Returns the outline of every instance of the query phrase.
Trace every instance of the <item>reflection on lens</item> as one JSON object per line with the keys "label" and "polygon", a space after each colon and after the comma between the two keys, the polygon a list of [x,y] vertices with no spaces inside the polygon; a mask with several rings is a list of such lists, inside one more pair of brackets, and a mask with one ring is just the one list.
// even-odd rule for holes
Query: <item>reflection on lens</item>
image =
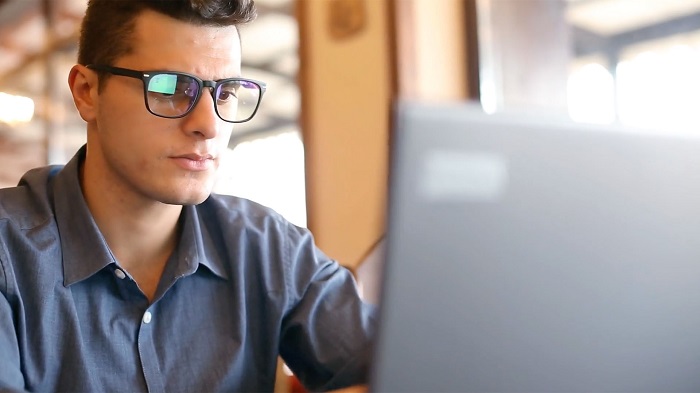
{"label": "reflection on lens", "polygon": [[162,73],[153,75],[149,81],[147,88],[147,101],[148,109],[153,113],[160,116],[169,117],[178,117],[184,115],[190,110],[199,90],[199,84],[194,78],[184,75],[173,73]]}
{"label": "reflection on lens", "polygon": [[[192,76],[175,72],[155,72],[145,76],[146,88],[146,105],[148,110],[155,115],[170,118],[178,118],[186,115],[194,106],[201,95],[200,91],[204,82]],[[210,91],[214,100],[216,111],[221,119],[231,122],[244,122],[250,120],[255,114],[264,90],[264,84],[249,80],[234,79],[215,83],[207,81],[206,93]],[[212,92],[209,86],[216,86]]]}
{"label": "reflection on lens", "polygon": [[175,93],[177,82],[178,76],[170,74],[161,74],[153,76],[150,81],[148,87],[148,92],[167,94],[171,95]]}

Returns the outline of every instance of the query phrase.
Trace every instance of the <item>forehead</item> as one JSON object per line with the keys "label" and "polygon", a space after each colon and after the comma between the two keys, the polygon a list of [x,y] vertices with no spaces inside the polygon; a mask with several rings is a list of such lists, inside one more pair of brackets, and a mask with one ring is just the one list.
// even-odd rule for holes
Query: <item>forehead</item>
{"label": "forehead", "polygon": [[145,11],[137,17],[132,38],[132,52],[123,59],[135,68],[144,69],[165,69],[188,72],[198,75],[204,78],[219,78],[240,75],[241,53],[240,40],[236,26],[210,26],[187,23],[152,11]]}

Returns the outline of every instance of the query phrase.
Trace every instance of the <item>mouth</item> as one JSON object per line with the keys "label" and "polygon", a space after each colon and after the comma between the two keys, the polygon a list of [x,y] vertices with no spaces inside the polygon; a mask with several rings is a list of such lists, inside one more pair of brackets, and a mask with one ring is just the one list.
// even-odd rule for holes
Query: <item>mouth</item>
{"label": "mouth", "polygon": [[196,172],[209,170],[214,166],[216,158],[210,154],[189,153],[187,154],[177,155],[171,157],[175,163],[183,169]]}
{"label": "mouth", "polygon": [[208,160],[212,160],[216,158],[212,155],[210,154],[188,153],[187,154],[177,155],[172,158],[179,158],[192,160],[197,161]]}

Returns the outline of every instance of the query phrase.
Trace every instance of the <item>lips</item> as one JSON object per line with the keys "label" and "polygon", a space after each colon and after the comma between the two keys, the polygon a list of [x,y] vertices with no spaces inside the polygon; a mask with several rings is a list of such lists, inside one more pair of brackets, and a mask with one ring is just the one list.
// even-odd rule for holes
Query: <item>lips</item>
{"label": "lips", "polygon": [[214,156],[210,154],[194,153],[189,153],[185,154],[177,155],[172,157],[173,161],[180,167],[188,171],[204,171],[213,168],[215,160]]}
{"label": "lips", "polygon": [[210,154],[206,154],[191,153],[187,154],[184,154],[175,156],[174,158],[180,158],[192,160],[197,161],[208,160],[212,160],[215,158]]}

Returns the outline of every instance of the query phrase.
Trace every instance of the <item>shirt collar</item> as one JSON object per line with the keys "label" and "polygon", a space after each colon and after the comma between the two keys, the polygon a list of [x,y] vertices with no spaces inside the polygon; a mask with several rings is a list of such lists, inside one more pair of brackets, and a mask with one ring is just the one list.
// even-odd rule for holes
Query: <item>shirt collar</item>
{"label": "shirt collar", "polygon": [[96,224],[88,208],[83,196],[79,180],[80,165],[84,160],[87,149],[84,145],[56,176],[54,187],[55,212],[63,256],[64,285],[68,286],[91,276],[109,264],[116,262]]}
{"label": "shirt collar", "polygon": [[182,219],[182,230],[177,251],[181,260],[184,256],[184,261],[194,269],[200,264],[206,267],[214,274],[224,279],[228,279],[229,276],[223,264],[224,256],[216,245],[213,236],[220,236],[220,233],[210,231],[210,229],[206,224],[208,219],[211,223],[216,221],[207,217],[205,210],[207,202],[206,201],[202,204],[198,205],[187,205],[183,206]]}
{"label": "shirt collar", "polygon": [[[84,145],[57,175],[54,183],[55,211],[63,256],[64,285],[68,286],[88,278],[109,265],[117,263],[104,238],[96,224],[83,196],[79,177],[80,167],[85,158],[87,148]],[[221,278],[228,279],[228,275],[223,265],[223,261],[212,241],[212,234],[202,222],[197,206],[184,206],[183,211],[182,231],[177,251],[180,266],[184,266],[186,270],[196,271],[199,264],[206,266],[210,271]]]}

